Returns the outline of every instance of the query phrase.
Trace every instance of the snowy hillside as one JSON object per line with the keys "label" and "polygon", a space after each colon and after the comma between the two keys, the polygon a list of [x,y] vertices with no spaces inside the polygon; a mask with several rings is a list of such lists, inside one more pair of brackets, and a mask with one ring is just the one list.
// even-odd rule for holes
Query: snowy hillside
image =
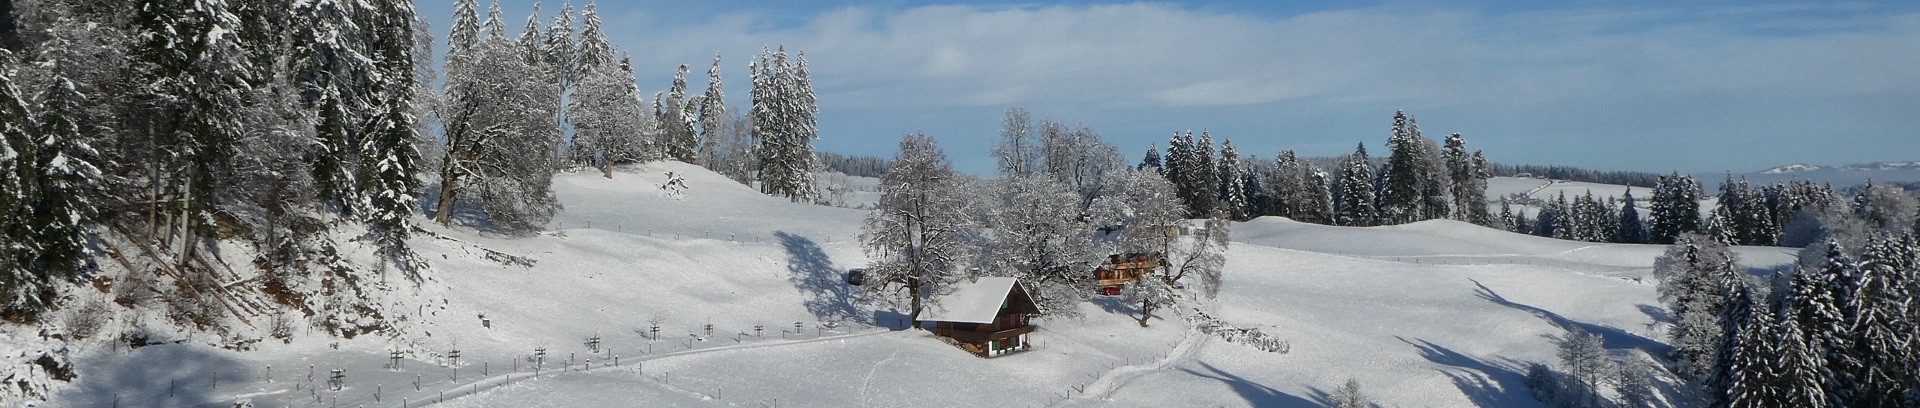
{"label": "snowy hillside", "polygon": [[[433,266],[425,285],[400,289],[417,317],[400,337],[361,336],[352,340],[297,336],[291,344],[263,341],[252,351],[229,351],[195,339],[131,350],[97,342],[75,352],[81,374],[49,406],[221,406],[250,401],[256,406],[418,406],[445,398],[445,407],[750,406],[1313,406],[1327,404],[1333,389],[1352,377],[1382,406],[1537,406],[1520,383],[1525,363],[1554,360],[1553,336],[1572,326],[1602,334],[1613,353],[1662,352],[1661,314],[1648,273],[1660,246],[1580,243],[1512,234],[1447,220],[1377,228],[1330,227],[1267,217],[1235,225],[1224,286],[1218,299],[1159,314],[1148,329],[1133,322],[1134,308],[1104,297],[1082,305],[1083,319],[1040,319],[1034,352],[980,359],[918,330],[903,330],[899,308],[858,302],[859,290],[843,283],[842,272],[865,262],[855,237],[865,211],[800,204],[764,195],[693,165],[660,163],[622,168],[609,180],[594,172],[562,174],[553,186],[565,209],[541,235],[510,237],[433,226],[413,243]],[[1239,327],[1258,329],[1292,343],[1289,353],[1270,353],[1191,330],[1192,306]],[[1766,267],[1791,261],[1789,248],[1740,248],[1749,267]],[[669,171],[685,180],[684,191],[662,190]],[[342,389],[327,386],[332,368],[345,369]],[[389,368],[391,350],[403,353],[399,368]]]}

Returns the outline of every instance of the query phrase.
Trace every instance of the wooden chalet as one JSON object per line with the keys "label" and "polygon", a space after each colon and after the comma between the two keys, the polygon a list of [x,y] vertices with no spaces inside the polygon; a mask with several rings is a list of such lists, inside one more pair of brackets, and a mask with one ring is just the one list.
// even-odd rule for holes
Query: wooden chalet
{"label": "wooden chalet", "polygon": [[1138,283],[1141,277],[1162,266],[1162,260],[1158,254],[1148,253],[1111,254],[1106,262],[1094,271],[1096,282],[1103,293],[1110,295],[1118,294],[1121,287],[1128,283]]}
{"label": "wooden chalet", "polygon": [[934,322],[936,334],[962,349],[981,357],[993,357],[1031,349],[1028,336],[1037,328],[1030,324],[1030,318],[1039,314],[1040,310],[1014,277],[982,277],[970,282],[960,282],[952,293],[941,297],[939,302],[926,308],[919,322]]}

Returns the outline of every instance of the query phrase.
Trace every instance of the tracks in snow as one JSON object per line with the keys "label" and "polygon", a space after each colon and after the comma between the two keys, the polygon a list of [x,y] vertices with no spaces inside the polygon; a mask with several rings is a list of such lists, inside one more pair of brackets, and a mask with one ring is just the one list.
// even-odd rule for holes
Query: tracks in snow
{"label": "tracks in snow", "polygon": [[[725,346],[719,346],[711,348],[643,356],[632,360],[637,364],[652,361],[719,352],[789,346],[878,335],[892,333],[896,331],[887,329],[820,337],[811,339]],[[506,374],[461,384],[450,389],[446,396],[446,400],[464,397],[507,384],[510,380]],[[597,372],[618,372],[623,370],[616,368],[597,370],[585,370],[576,372],[570,368],[555,370],[550,374],[530,375],[523,377],[511,379],[511,381],[524,381],[553,376],[564,373],[587,374]],[[653,383],[667,390],[701,398],[707,395],[699,392],[688,390],[662,383]],[[423,401],[419,406],[432,405]],[[869,373],[868,382],[870,383],[873,374]]]}
{"label": "tracks in snow", "polygon": [[1190,360],[1203,347],[1210,336],[1200,333],[1197,328],[1189,328],[1180,341],[1169,354],[1159,360],[1144,364],[1116,367],[1100,375],[1100,377],[1088,384],[1080,394],[1057,403],[1052,406],[1065,405],[1069,406],[1105,400],[1116,390],[1137,378],[1162,370],[1167,369]]}

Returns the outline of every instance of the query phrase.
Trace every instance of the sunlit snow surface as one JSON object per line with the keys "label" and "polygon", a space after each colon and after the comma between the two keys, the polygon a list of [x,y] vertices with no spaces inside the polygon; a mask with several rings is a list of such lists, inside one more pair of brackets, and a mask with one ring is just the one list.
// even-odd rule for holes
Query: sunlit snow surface
{"label": "sunlit snow surface", "polygon": [[[1257,328],[1293,343],[1289,354],[1270,353],[1192,333],[1174,310],[1140,328],[1131,307],[1105,297],[1083,305],[1081,319],[1040,319],[1033,351],[983,360],[916,330],[900,330],[903,306],[859,302],[840,274],[866,261],[854,241],[865,211],[798,204],[760,194],[697,167],[665,162],[621,169],[609,180],[592,171],[563,174],[553,184],[565,208],[544,234],[516,236],[426,226],[446,237],[418,236],[413,243],[433,264],[429,282],[400,294],[419,303],[402,338],[298,338],[291,344],[267,343],[251,352],[225,351],[196,341],[128,350],[90,343],[75,354],[82,373],[50,406],[159,406],[228,406],[247,400],[260,407],[417,406],[445,398],[444,407],[788,406],[1316,406],[1349,377],[1384,406],[1538,406],[1520,383],[1525,363],[1554,361],[1553,337],[1573,326],[1604,335],[1607,347],[1626,358],[1665,351],[1654,288],[1647,276],[1660,246],[1579,243],[1511,234],[1446,220],[1377,228],[1329,227],[1268,218],[1235,225],[1224,286],[1217,300],[1192,304],[1240,327]],[[1744,262],[1758,268],[1790,261],[1788,248],[1741,248]],[[677,194],[659,189],[670,170],[692,187]],[[333,392],[325,382],[329,368],[345,369],[346,388]],[[535,260],[528,268],[489,260],[488,251]],[[397,370],[386,367],[395,348],[409,355]],[[537,377],[530,357],[539,347],[547,350]],[[455,348],[462,352],[457,374],[444,356]],[[597,335],[602,352],[590,354],[585,343]],[[646,338],[656,320],[659,340]]]}

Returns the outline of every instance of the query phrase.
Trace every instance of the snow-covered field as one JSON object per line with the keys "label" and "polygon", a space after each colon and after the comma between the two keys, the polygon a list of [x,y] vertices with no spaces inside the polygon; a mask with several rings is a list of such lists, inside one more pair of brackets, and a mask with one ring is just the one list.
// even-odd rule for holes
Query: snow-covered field
{"label": "snow-covered field", "polygon": [[[1590,192],[1595,198],[1603,202],[1608,198],[1622,199],[1630,190],[1643,217],[1650,213],[1652,189],[1620,185],[1520,177],[1493,177],[1488,180],[1487,195],[1491,211],[1498,215],[1500,198],[1525,198],[1510,202],[1511,209],[1517,213],[1523,213],[1530,217],[1537,216],[1541,208],[1540,203],[1553,200],[1563,193],[1571,200]],[[1709,216],[1718,205],[1717,190],[1703,186],[1700,210],[1703,217]]]}
{"label": "snow-covered field", "polygon": [[[47,406],[231,406],[240,401],[263,407],[390,406],[506,407],[689,406],[1317,406],[1346,379],[1357,379],[1382,406],[1539,406],[1520,384],[1525,363],[1554,361],[1553,338],[1569,326],[1601,334],[1619,355],[1663,351],[1658,302],[1648,275],[1660,246],[1579,243],[1505,233],[1445,220],[1376,228],[1328,227],[1268,217],[1235,225],[1223,290],[1217,299],[1190,305],[1240,327],[1255,328],[1291,342],[1290,353],[1270,353],[1197,333],[1182,319],[1190,310],[1165,311],[1146,329],[1133,322],[1133,308],[1105,297],[1082,305],[1083,319],[1040,319],[1035,350],[988,360],[975,357],[917,330],[902,330],[902,315],[893,306],[862,303],[840,274],[865,262],[854,239],[865,211],[799,204],[765,196],[692,165],[659,163],[622,169],[610,180],[590,171],[557,176],[553,186],[566,208],[543,234],[513,237],[427,226],[439,235],[416,237],[415,247],[434,264],[426,284],[400,289],[417,307],[403,337],[297,338],[289,345],[268,341],[242,353],[192,341],[130,350],[93,343],[74,354],[82,374]],[[1740,248],[1747,265],[1762,268],[1791,261],[1789,248]],[[659,188],[670,170],[691,187],[676,193]],[[343,389],[328,387],[328,371],[345,369]],[[404,355],[398,368],[388,367],[392,350]],[[586,344],[598,337],[598,353]]]}

